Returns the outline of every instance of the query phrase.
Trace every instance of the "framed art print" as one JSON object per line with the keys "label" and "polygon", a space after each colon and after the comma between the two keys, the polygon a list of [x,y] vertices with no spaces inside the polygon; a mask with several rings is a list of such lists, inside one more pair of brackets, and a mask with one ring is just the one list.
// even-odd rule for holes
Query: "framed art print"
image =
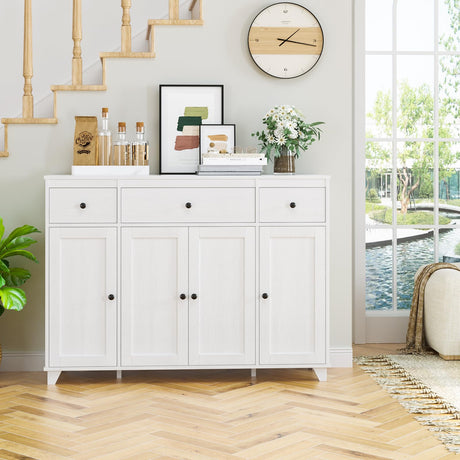
{"label": "framed art print", "polygon": [[200,126],[212,124],[222,125],[223,121],[223,85],[160,85],[159,90],[160,94],[160,174],[193,174],[197,171],[200,158]]}
{"label": "framed art print", "polygon": [[209,154],[223,154],[234,153],[235,149],[235,124],[207,124],[200,126],[200,162],[201,164],[202,155]]}

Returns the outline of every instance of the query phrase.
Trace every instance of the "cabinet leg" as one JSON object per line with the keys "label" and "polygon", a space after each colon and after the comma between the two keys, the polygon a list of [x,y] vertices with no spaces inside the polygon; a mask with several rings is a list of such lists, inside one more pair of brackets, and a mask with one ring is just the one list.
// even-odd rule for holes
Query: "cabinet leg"
{"label": "cabinet leg", "polygon": [[116,372],[116,376],[117,380],[121,380],[122,378],[122,370],[117,370]]}
{"label": "cabinet leg", "polygon": [[256,378],[256,376],[257,370],[254,368],[252,368],[251,371],[251,378]]}
{"label": "cabinet leg", "polygon": [[313,368],[313,370],[315,373],[319,381],[327,381],[327,368]]}
{"label": "cabinet leg", "polygon": [[55,385],[61,373],[61,371],[47,371],[47,384],[50,385]]}

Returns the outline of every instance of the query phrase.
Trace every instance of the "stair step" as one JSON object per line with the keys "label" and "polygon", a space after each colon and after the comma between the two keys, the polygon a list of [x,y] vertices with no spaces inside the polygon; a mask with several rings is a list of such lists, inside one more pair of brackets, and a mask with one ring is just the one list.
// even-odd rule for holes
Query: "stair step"
{"label": "stair step", "polygon": [[148,24],[147,35],[146,39],[148,40],[150,36],[152,28],[156,25],[182,25],[186,26],[195,25],[203,25],[204,21],[201,19],[152,19],[148,20]]}
{"label": "stair step", "polygon": [[56,118],[2,118],[1,121],[4,124],[56,124],[58,123],[58,119]]}
{"label": "stair step", "polygon": [[155,53],[153,52],[132,52],[128,53],[118,52],[104,52],[100,53],[100,58],[155,58]]}
{"label": "stair step", "polygon": [[51,88],[52,91],[106,91],[107,89],[106,85],[52,85]]}

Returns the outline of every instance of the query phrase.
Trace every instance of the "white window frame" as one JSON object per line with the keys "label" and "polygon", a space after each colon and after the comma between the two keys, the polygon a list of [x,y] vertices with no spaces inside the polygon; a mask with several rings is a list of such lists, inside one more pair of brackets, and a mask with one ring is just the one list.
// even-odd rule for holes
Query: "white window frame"
{"label": "white window frame", "polygon": [[[459,52],[439,51],[439,7],[441,0],[434,0],[434,31],[433,35],[434,45],[433,51],[412,51],[406,52],[397,50],[397,0],[393,0],[392,25],[392,51],[366,51],[365,46],[365,12],[366,0],[354,0],[354,179],[354,242],[353,315],[354,343],[387,342],[403,342],[405,335],[409,312],[408,310],[397,310],[397,231],[402,228],[426,228],[434,230],[434,261],[439,259],[439,159],[438,155],[440,142],[459,142],[458,138],[439,139],[439,65],[440,55],[459,55]],[[393,309],[389,311],[366,311],[365,293],[366,289],[365,204],[365,142],[381,141],[392,142],[392,201],[396,203],[397,191],[397,143],[407,141],[434,143],[434,153],[433,190],[434,218],[435,225],[398,226],[396,222],[397,207],[393,206],[392,232],[393,256]],[[433,138],[398,138],[397,133],[397,58],[404,55],[434,56],[433,66],[434,128]],[[366,118],[365,113],[365,64],[367,55],[381,55],[392,56],[392,75],[393,125],[392,138],[379,138],[365,139]],[[372,228],[384,228],[388,229],[389,225],[383,226],[373,225]]]}

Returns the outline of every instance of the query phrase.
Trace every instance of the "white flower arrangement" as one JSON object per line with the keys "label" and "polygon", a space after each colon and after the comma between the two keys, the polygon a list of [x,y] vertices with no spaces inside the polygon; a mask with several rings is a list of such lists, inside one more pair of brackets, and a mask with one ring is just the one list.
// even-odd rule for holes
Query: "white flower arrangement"
{"label": "white flower arrangement", "polygon": [[321,129],[317,126],[325,123],[321,122],[306,123],[303,115],[295,107],[288,105],[281,105],[270,109],[262,120],[266,127],[263,131],[252,133],[260,142],[261,151],[265,152],[265,156],[270,160],[272,152],[274,158],[280,157],[283,149],[286,149],[292,152],[296,158],[299,158],[301,150],[304,151],[315,141],[320,139]]}

